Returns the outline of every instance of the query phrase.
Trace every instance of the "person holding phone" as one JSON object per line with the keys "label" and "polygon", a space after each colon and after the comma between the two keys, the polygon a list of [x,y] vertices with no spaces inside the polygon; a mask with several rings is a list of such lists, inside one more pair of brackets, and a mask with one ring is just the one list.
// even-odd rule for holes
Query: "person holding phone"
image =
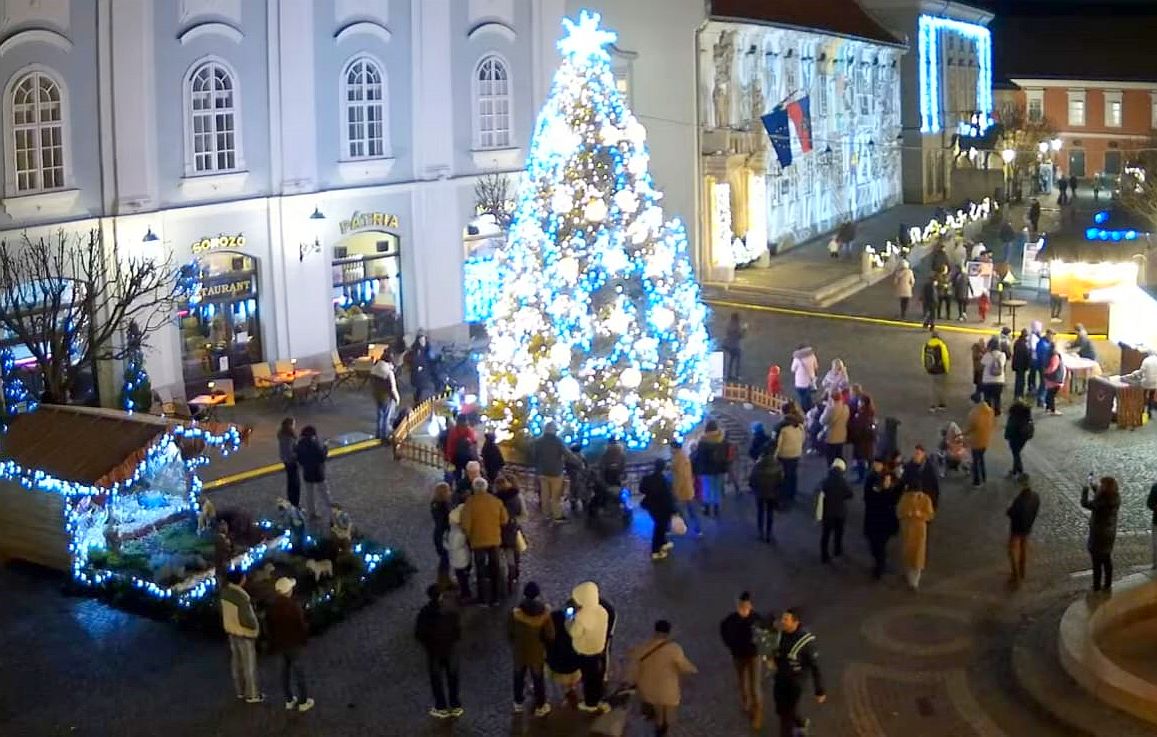
{"label": "person holding phone", "polygon": [[583,685],[583,702],[578,705],[579,710],[589,713],[604,713],[609,710],[609,705],[602,700],[604,685],[605,661],[604,656],[607,646],[610,627],[610,616],[599,600],[599,591],[596,583],[589,581],[576,585],[572,592],[573,605],[566,609],[566,629],[572,639],[574,650],[578,654]]}
{"label": "person holding phone", "polygon": [[1098,484],[1095,480],[1094,474],[1090,472],[1088,482],[1082,490],[1080,503],[1082,507],[1090,510],[1089,533],[1087,541],[1087,548],[1090,555],[1093,569],[1093,591],[1111,593],[1112,589],[1112,555],[1117,529],[1117,522],[1120,499],[1117,481],[1111,477],[1102,477]]}

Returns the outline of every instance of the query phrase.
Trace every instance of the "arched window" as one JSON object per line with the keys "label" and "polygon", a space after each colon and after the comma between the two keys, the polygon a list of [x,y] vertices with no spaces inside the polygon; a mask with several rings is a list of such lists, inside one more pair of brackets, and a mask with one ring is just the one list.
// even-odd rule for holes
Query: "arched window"
{"label": "arched window", "polygon": [[187,173],[192,175],[234,171],[240,169],[241,154],[238,92],[234,74],[220,62],[208,61],[197,66],[187,77],[188,126],[187,133]]}
{"label": "arched window", "polygon": [[16,193],[34,193],[63,188],[65,184],[63,99],[60,85],[48,75],[38,70],[24,75],[12,85],[10,116],[12,151],[12,180]]}
{"label": "arched window", "polygon": [[511,93],[508,67],[504,61],[495,55],[490,55],[483,58],[477,66],[474,79],[476,107],[475,132],[475,147],[480,150],[510,148],[512,143],[511,122]]}
{"label": "arched window", "polygon": [[343,77],[343,93],[344,115],[343,140],[344,158],[355,159],[380,158],[386,156],[387,142],[385,94],[386,86],[382,70],[376,62],[366,57],[359,57],[346,66]]}

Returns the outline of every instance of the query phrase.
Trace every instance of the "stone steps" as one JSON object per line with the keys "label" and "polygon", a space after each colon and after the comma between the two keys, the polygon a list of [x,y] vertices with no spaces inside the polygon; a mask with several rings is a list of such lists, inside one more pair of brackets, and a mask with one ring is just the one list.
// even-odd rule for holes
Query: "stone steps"
{"label": "stone steps", "polygon": [[1065,672],[1058,653],[1058,635],[1061,617],[1071,600],[1066,597],[1023,626],[1017,634],[1012,647],[1011,660],[1013,674],[1020,689],[1038,709],[1074,734],[1092,737],[1151,737],[1155,732],[1153,727],[1109,706],[1093,697]]}

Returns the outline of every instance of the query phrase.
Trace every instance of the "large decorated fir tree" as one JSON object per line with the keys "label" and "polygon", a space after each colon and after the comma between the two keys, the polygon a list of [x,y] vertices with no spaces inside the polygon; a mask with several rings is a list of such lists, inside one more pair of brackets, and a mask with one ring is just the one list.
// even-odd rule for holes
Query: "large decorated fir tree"
{"label": "large decorated fir tree", "polygon": [[632,115],[616,87],[606,46],[616,35],[599,28],[599,15],[583,13],[577,23],[565,19],[566,36],[558,44],[564,58],[537,124],[507,246],[498,256],[503,292],[487,325],[491,338],[489,354],[479,369],[490,420],[509,433],[537,435],[548,421],[556,421],[565,440],[580,443],[616,434],[632,448],[685,434],[700,421],[710,396],[706,312],[689,258],[685,228],[678,220],[666,221],[649,174],[645,127]]}
{"label": "large decorated fir tree", "polygon": [[11,421],[17,414],[34,411],[38,405],[37,401],[28,390],[20,376],[21,372],[10,349],[6,348],[0,350],[0,432],[6,432]]}

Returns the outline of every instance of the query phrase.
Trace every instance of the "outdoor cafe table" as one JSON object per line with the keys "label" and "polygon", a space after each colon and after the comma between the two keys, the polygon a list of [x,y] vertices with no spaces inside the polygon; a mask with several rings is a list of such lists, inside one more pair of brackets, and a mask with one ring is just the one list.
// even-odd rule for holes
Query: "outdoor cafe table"
{"label": "outdoor cafe table", "polygon": [[216,407],[220,405],[225,404],[228,400],[228,396],[225,392],[218,393],[199,395],[188,400],[188,404],[198,408],[204,415],[204,419],[213,419]]}
{"label": "outdoor cafe table", "polygon": [[1062,353],[1062,362],[1066,369],[1065,385],[1061,389],[1061,395],[1071,402],[1071,393],[1080,394],[1086,392],[1088,381],[1092,376],[1100,375],[1100,366],[1096,360],[1083,358],[1073,353]]}
{"label": "outdoor cafe table", "polygon": [[272,373],[270,379],[273,383],[285,385],[291,384],[298,379],[319,376],[321,372],[313,369],[297,369],[297,370],[286,372]]}

